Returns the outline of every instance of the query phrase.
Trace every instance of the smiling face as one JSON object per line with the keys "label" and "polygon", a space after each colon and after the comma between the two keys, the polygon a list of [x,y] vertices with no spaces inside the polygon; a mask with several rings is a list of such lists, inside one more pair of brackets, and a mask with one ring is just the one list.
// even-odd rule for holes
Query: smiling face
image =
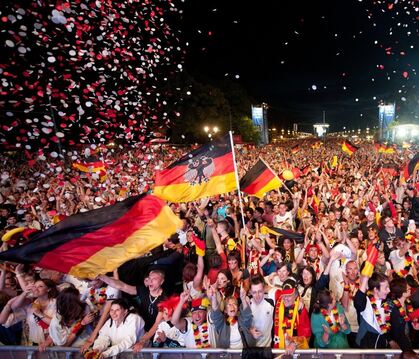
{"label": "smiling face", "polygon": [[196,310],[192,312],[192,320],[195,325],[200,326],[206,319],[207,312],[204,310]]}
{"label": "smiling face", "polygon": [[281,282],[284,282],[288,277],[290,273],[289,272],[287,266],[283,266],[279,268],[277,272],[279,278]]}
{"label": "smiling face", "polygon": [[46,296],[48,295],[49,290],[47,286],[43,281],[40,280],[35,282],[33,290],[33,296],[36,298]]}
{"label": "smiling face", "polygon": [[387,296],[390,291],[389,284],[388,280],[383,282],[380,282],[380,287],[378,288],[380,289],[374,288],[374,293],[376,297],[382,300],[386,299]]}
{"label": "smiling face", "polygon": [[127,309],[122,308],[119,304],[112,304],[110,311],[110,315],[111,319],[117,323],[121,323],[126,315],[127,313]]}
{"label": "smiling face", "polygon": [[311,284],[313,280],[313,277],[311,273],[311,272],[306,269],[305,268],[302,272],[302,274],[303,284],[306,286],[312,285]]}
{"label": "smiling face", "polygon": [[217,281],[216,281],[218,289],[227,287],[227,286],[229,282],[228,278],[222,273],[220,271],[217,276]]}

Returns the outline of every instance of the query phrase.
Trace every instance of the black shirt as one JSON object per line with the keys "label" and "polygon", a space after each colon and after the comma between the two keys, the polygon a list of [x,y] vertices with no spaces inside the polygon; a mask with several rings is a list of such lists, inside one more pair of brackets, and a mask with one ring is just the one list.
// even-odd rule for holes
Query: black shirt
{"label": "black shirt", "polygon": [[152,327],[155,322],[158,313],[158,309],[157,304],[166,299],[166,295],[163,291],[160,296],[156,297],[151,296],[149,291],[147,287],[141,286],[137,286],[137,293],[136,300],[138,307],[140,316],[142,317],[145,323],[145,330],[148,331]]}

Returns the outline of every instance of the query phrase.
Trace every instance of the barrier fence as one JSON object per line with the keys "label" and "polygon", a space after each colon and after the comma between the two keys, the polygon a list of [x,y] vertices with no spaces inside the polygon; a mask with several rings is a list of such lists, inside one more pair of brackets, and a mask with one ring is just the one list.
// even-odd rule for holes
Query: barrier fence
{"label": "barrier fence", "polygon": [[[166,349],[152,348],[145,348],[139,353],[134,353],[130,351],[125,352],[114,358],[121,359],[211,359],[215,358],[226,359],[240,359],[243,350],[235,349],[197,349],[175,348]],[[306,350],[297,350],[292,359],[353,359],[357,358],[364,359],[388,359],[397,358],[401,355],[401,350],[380,350],[370,349],[366,350],[354,349],[347,349],[343,350],[335,349],[310,349]],[[15,346],[0,346],[0,359],[82,359],[83,357],[77,348],[59,347],[50,347],[43,353],[38,352],[37,347]],[[281,358],[284,354],[284,350],[272,349],[272,358]],[[257,358],[257,352],[253,356]],[[250,354],[249,358],[252,358],[252,354]]]}

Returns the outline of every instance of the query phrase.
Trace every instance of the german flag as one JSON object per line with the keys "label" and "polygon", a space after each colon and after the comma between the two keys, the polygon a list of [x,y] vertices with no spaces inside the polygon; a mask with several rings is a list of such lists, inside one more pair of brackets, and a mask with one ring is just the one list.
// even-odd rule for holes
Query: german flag
{"label": "german flag", "polygon": [[297,154],[300,150],[300,146],[298,144],[294,146],[291,148],[291,153],[293,154]]}
{"label": "german flag", "polygon": [[106,168],[104,162],[93,157],[90,157],[83,161],[74,162],[72,166],[73,168],[78,170],[82,172],[91,173],[99,173],[106,172]]}
{"label": "german flag", "polygon": [[259,159],[257,163],[244,175],[240,181],[240,190],[250,195],[262,198],[265,193],[273,189],[276,189],[282,186],[282,182],[270,168],[262,159]]}
{"label": "german flag", "polygon": [[302,233],[297,232],[274,227],[270,228],[266,226],[262,225],[260,229],[260,233],[265,235],[265,234],[269,233],[278,236],[282,236],[283,238],[287,238],[293,240],[294,240],[298,243],[302,243],[304,240],[304,234]]}
{"label": "german flag", "polygon": [[313,143],[311,147],[313,148],[311,149],[318,149],[324,144],[320,141],[315,141],[317,142]]}
{"label": "german flag", "polygon": [[351,156],[356,152],[359,148],[347,140],[345,140],[342,144],[342,151],[346,153]]}
{"label": "german flag", "polygon": [[309,165],[305,165],[307,166],[304,166],[301,170],[303,176],[307,176],[310,172],[311,170],[311,166]]}
{"label": "german flag", "polygon": [[74,215],[66,218],[47,230],[36,235],[27,243],[19,247],[0,253],[0,260],[21,263],[33,264],[43,268],[47,268],[70,274],[80,278],[93,278],[100,274],[112,271],[128,260],[141,256],[161,244],[182,225],[181,221],[163,201],[151,195],[139,195],[127,199],[114,205]]}
{"label": "german flag", "polygon": [[201,198],[229,192],[237,188],[236,184],[232,149],[229,137],[228,135],[196,149],[170,165],[169,167],[157,173],[155,181],[154,194],[160,198],[164,199],[171,202],[189,202]]}
{"label": "german flag", "polygon": [[404,183],[412,176],[415,171],[419,171],[419,153],[417,153],[406,165],[403,169],[401,175],[401,182]]}
{"label": "german flag", "polygon": [[367,251],[367,258],[361,273],[363,276],[370,277],[374,271],[374,269],[378,256],[379,252],[379,248],[380,242],[378,242],[374,245],[370,245]]}
{"label": "german flag", "polygon": [[391,154],[395,153],[395,149],[394,146],[387,146],[386,144],[380,143],[378,143],[374,145],[375,148],[378,153]]}
{"label": "german flag", "polygon": [[382,172],[386,173],[393,177],[397,176],[399,175],[399,171],[397,166],[392,164],[384,164],[381,169],[382,169]]}

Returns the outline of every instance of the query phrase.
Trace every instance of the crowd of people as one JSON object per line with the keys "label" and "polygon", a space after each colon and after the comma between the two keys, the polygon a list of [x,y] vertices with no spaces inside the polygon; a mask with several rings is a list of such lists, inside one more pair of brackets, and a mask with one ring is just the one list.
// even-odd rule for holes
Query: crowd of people
{"label": "crowd of people", "polygon": [[[403,177],[403,167],[416,153],[417,147],[399,149],[391,154],[378,153],[371,142],[360,142],[358,151],[351,156],[343,153],[337,140],[332,139],[319,146],[312,146],[310,140],[297,140],[298,150],[290,152],[291,143],[261,147],[237,146],[235,150],[239,175],[243,176],[261,156],[279,176],[286,169],[293,174],[291,179],[283,179],[283,187],[269,191],[262,199],[243,194],[243,217],[237,191],[186,203],[169,203],[170,207],[183,221],[183,227],[162,245],[144,256],[127,262],[112,273],[100,275],[94,280],[86,280],[50,270],[12,263],[2,263],[0,279],[0,342],[5,345],[36,345],[41,352],[49,346],[72,346],[80,348],[86,358],[107,358],[132,348],[136,353],[146,347],[229,348],[280,348],[288,353],[307,348],[400,348],[406,357],[415,357],[414,349],[419,349],[419,190],[415,171],[409,178]],[[191,149],[166,146],[152,146],[136,150],[86,148],[63,153],[63,158],[41,154],[30,159],[20,154],[3,154],[0,183],[0,231],[7,236],[2,251],[30,240],[33,232],[46,229],[66,217],[112,204],[134,195],[153,190],[153,175]],[[106,174],[80,172],[70,164],[94,155],[106,164]],[[378,248],[378,257],[371,275],[362,275],[373,247]],[[26,229],[8,237],[8,232],[21,227]],[[279,236],[274,228],[286,230]]]}

